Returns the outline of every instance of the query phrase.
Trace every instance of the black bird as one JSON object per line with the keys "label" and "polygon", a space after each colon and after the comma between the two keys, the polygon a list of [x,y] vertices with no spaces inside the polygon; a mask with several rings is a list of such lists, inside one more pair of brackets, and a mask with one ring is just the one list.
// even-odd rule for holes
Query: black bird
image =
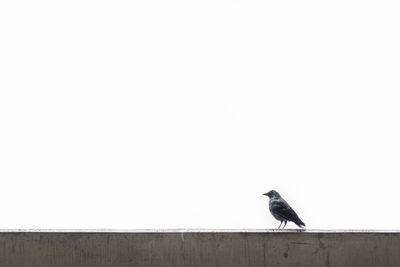
{"label": "black bird", "polygon": [[273,190],[272,190],[267,193],[262,194],[267,196],[270,198],[269,203],[269,208],[271,213],[277,220],[281,221],[281,223],[278,228],[279,230],[281,226],[284,221],[284,225],[282,229],[284,229],[287,223],[287,221],[291,221],[293,222],[301,228],[305,227],[305,223],[300,219],[296,213],[290,206],[280,195],[277,191]]}

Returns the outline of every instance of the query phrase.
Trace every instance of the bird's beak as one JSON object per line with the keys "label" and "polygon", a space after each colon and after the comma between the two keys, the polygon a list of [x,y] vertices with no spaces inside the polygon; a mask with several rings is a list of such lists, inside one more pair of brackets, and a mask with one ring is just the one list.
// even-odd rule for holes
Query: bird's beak
{"label": "bird's beak", "polygon": [[262,195],[267,196],[268,196],[268,193],[265,193]]}

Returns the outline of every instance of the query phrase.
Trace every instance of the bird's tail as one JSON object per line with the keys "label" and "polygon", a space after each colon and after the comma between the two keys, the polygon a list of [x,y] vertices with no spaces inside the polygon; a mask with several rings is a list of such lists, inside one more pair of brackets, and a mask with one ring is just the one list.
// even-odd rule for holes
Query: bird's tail
{"label": "bird's tail", "polygon": [[304,222],[300,220],[302,219],[299,218],[295,221],[294,222],[295,224],[301,228],[304,228],[306,226]]}

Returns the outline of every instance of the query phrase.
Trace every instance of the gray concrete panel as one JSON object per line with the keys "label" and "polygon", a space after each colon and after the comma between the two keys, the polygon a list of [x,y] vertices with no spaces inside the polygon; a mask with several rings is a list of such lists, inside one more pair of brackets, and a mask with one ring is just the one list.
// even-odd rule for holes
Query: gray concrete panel
{"label": "gray concrete panel", "polygon": [[77,231],[58,232],[54,231],[0,231],[0,267],[28,266],[33,267],[69,267],[150,266],[154,267],[201,266],[229,267],[242,266],[256,267],[275,266],[319,267],[324,266],[353,267],[400,266],[400,232],[375,232],[371,231],[359,232],[277,231],[185,231],[95,231],[91,232]]}

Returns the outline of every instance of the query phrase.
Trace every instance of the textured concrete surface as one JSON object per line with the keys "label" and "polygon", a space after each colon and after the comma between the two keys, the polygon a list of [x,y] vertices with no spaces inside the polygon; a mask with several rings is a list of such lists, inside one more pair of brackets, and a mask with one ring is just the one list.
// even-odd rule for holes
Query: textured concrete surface
{"label": "textured concrete surface", "polygon": [[0,231],[0,267],[18,266],[41,267],[68,267],[91,266],[95,267],[124,266],[153,266],[157,267],[198,266],[217,266],[221,267],[250,266],[295,266],[299,267],[328,266],[353,267],[400,266],[400,232],[377,232],[371,231],[357,232],[349,231],[345,232],[291,231],[259,231],[255,230],[231,231],[183,231],[94,231],[90,232],[80,231]]}

